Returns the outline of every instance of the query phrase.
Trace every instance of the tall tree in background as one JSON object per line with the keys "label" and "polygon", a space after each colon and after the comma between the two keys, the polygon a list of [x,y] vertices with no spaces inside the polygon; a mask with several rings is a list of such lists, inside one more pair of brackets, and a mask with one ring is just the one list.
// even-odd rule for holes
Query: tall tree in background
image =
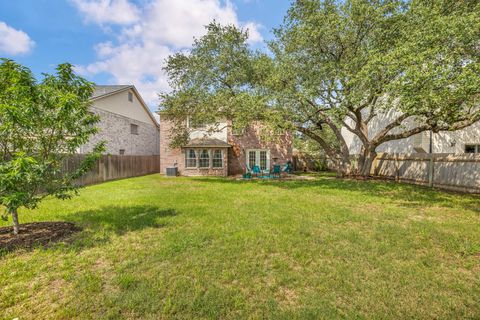
{"label": "tall tree in background", "polygon": [[12,217],[15,235],[19,232],[18,210],[20,207],[33,208],[45,197],[51,195],[63,199],[68,198],[77,191],[75,180],[88,171],[103,149],[103,144],[99,144],[92,153],[87,156],[76,172],[62,173],[62,162],[70,155],[75,153],[78,147],[86,143],[97,130],[95,125],[99,118],[89,112],[90,98],[93,92],[93,84],[74,74],[71,64],[59,64],[56,75],[44,75],[43,82],[37,83],[30,70],[10,60],[2,59],[0,65],[0,205],[4,206],[8,215]]}
{"label": "tall tree in background", "polygon": [[[174,119],[183,119],[187,114],[210,120],[226,117],[246,126],[253,119],[261,120],[277,130],[294,129],[316,141],[336,164],[341,174],[352,173],[350,151],[344,137],[348,130],[361,143],[361,153],[356,174],[369,175],[377,147],[386,142],[406,138],[430,129],[435,132],[462,129],[480,120],[479,99],[480,77],[480,5],[477,1],[377,0],[297,0],[291,7],[282,26],[275,30],[275,38],[269,44],[271,55],[253,51],[247,46],[248,33],[231,26],[223,27],[213,23],[207,28],[207,34],[195,42],[190,54],[180,53],[170,58],[166,68],[173,90],[170,94],[162,94],[162,105]],[[369,130],[374,122],[377,130]],[[184,130],[181,137],[188,137]],[[324,139],[333,135],[335,139]]]}

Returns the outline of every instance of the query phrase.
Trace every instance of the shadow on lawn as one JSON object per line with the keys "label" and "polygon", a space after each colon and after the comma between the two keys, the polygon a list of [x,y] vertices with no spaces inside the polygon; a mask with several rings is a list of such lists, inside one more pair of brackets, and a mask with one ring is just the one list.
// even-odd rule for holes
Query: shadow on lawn
{"label": "shadow on lawn", "polygon": [[68,221],[73,222],[84,230],[82,231],[77,238],[74,245],[79,248],[89,247],[108,242],[112,234],[121,235],[129,232],[141,230],[147,228],[161,228],[166,226],[167,222],[162,219],[163,218],[176,216],[178,214],[176,210],[172,209],[163,209],[153,206],[131,206],[127,207],[121,206],[105,206],[98,209],[72,213],[65,217]]}
{"label": "shadow on lawn", "polygon": [[287,190],[303,188],[315,188],[319,190],[330,190],[342,192],[354,192],[376,197],[387,198],[402,206],[416,208],[427,206],[458,207],[480,213],[480,197],[477,195],[472,195],[456,193],[431,189],[427,187],[391,181],[373,180],[366,181],[346,179],[341,179],[326,175],[320,175],[312,180],[245,180],[198,178],[196,181],[225,184],[254,184],[264,186],[276,187]]}

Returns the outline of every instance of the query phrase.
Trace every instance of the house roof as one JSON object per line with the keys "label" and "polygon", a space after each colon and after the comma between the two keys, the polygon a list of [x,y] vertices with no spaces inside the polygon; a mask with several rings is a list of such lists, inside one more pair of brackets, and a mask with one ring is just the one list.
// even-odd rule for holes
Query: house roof
{"label": "house roof", "polygon": [[134,86],[131,85],[96,85],[94,89],[94,92],[91,99],[95,99],[101,97],[105,95],[108,95],[122,91],[130,88]]}
{"label": "house roof", "polygon": [[195,138],[190,140],[188,144],[184,146],[184,148],[195,147],[203,147],[222,148],[228,148],[232,146],[227,143],[219,139],[213,138]]}
{"label": "house roof", "polygon": [[141,96],[137,90],[134,85],[96,85],[94,89],[93,96],[92,94],[91,100],[96,100],[100,99],[122,92],[126,90],[132,90],[142,106],[144,110],[148,115],[154,124],[159,128],[159,122],[150,110]]}

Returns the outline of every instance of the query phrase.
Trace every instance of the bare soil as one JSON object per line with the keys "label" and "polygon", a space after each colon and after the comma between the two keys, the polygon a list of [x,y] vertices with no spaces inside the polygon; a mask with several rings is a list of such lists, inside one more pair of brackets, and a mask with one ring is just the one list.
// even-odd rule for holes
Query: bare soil
{"label": "bare soil", "polygon": [[30,249],[34,247],[42,246],[45,247],[57,242],[65,240],[75,233],[82,230],[74,224],[69,222],[37,222],[33,223],[21,224],[19,233],[16,237],[13,233],[13,227],[11,226],[0,228],[0,251],[12,251],[18,249]]}

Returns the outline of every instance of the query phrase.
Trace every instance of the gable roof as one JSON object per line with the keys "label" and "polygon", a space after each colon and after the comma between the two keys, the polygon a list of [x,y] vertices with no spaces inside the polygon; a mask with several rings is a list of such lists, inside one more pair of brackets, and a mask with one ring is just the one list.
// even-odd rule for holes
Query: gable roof
{"label": "gable roof", "polygon": [[132,90],[142,106],[144,110],[148,115],[154,124],[159,128],[159,123],[150,110],[137,90],[134,85],[96,85],[93,93],[91,99],[93,101],[107,97],[128,90]]}

